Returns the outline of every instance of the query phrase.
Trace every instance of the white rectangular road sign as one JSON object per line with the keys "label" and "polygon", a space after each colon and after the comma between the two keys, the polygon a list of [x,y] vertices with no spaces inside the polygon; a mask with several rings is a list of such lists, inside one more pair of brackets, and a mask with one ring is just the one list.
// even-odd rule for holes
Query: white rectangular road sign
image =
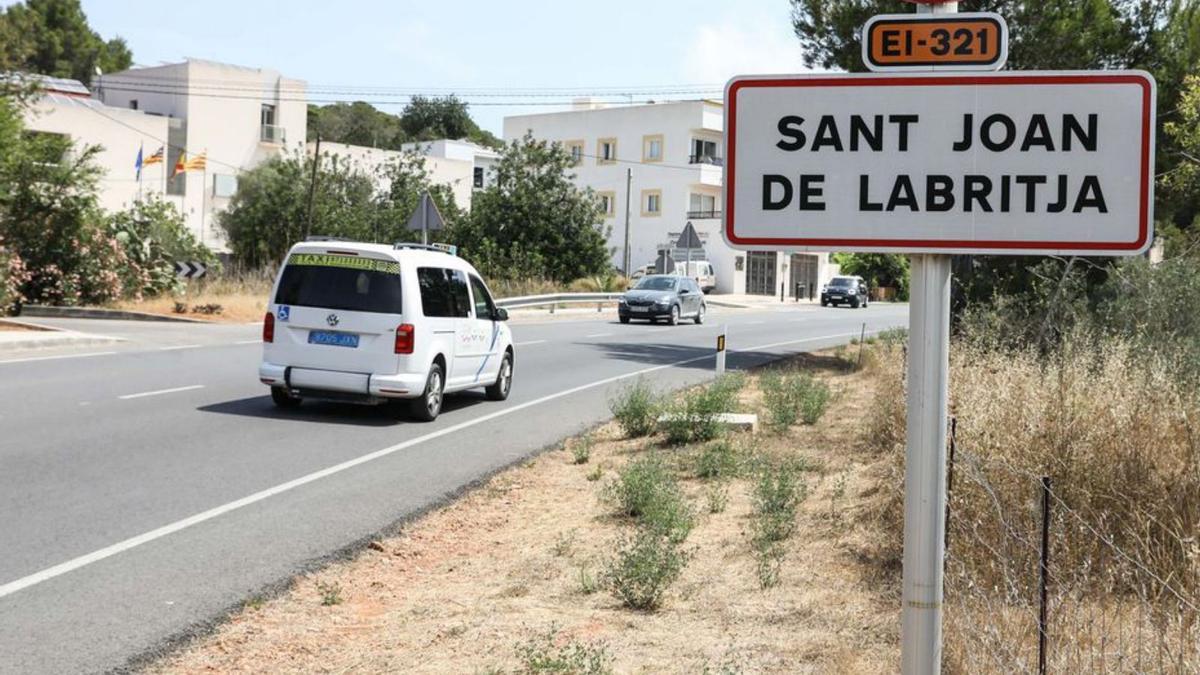
{"label": "white rectangular road sign", "polygon": [[1155,80],[1141,71],[1056,72],[1011,72],[982,74],[883,74],[737,77],[726,88],[725,240],[742,250],[789,250],[1016,254],[1133,255],[1151,245],[1155,122]]}

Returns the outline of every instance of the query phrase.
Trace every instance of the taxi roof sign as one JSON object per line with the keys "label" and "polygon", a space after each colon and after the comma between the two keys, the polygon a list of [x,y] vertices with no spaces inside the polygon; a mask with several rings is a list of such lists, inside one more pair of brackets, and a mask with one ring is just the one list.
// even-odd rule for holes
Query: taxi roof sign
{"label": "taxi roof sign", "polygon": [[872,71],[999,70],[1005,65],[1008,52],[1008,27],[1002,16],[988,12],[947,14],[895,14],[874,16],[863,26],[862,55],[864,64]]}

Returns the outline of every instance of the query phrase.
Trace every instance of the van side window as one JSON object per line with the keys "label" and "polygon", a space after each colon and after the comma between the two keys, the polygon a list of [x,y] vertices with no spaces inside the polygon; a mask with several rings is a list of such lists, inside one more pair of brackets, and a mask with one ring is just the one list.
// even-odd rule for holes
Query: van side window
{"label": "van side window", "polygon": [[470,278],[471,288],[474,299],[475,315],[477,319],[491,320],[495,320],[496,315],[494,303],[481,279],[473,275]]}
{"label": "van side window", "polygon": [[442,268],[420,267],[417,271],[424,316],[430,317],[468,317],[470,304],[466,276],[461,271]]}

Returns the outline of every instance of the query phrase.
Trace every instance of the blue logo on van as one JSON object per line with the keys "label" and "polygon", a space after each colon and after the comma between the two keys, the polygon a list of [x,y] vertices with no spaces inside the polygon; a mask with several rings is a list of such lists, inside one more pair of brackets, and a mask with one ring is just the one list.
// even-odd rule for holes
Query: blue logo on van
{"label": "blue logo on van", "polygon": [[283,322],[287,322],[289,320],[290,312],[290,306],[280,306],[277,312],[279,321]]}

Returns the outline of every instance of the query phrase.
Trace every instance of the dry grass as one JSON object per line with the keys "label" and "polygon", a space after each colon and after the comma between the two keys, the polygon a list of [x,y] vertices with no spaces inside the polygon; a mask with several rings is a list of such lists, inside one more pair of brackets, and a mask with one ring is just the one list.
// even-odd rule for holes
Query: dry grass
{"label": "dry grass", "polygon": [[[946,582],[946,664],[955,672],[996,672],[1027,668],[1037,644],[1038,575],[1041,525],[1039,476],[1051,476],[1051,661],[1071,670],[1129,670],[1134,663],[1152,664],[1163,655],[1181,672],[1200,671],[1200,527],[1200,402],[1169,365],[1118,341],[1105,341],[1097,348],[1070,350],[1044,359],[1030,352],[1003,352],[957,343],[952,351],[951,405],[958,422],[958,450],[951,495]],[[879,552],[879,560],[893,569],[900,561],[903,512],[904,395],[902,351],[898,348],[873,350],[867,369],[877,380],[877,410],[861,446],[873,454],[892,458],[881,478],[886,486],[874,510],[888,536]]]}
{"label": "dry grass", "polygon": [[[801,504],[797,531],[786,541],[779,585],[760,590],[752,547],[752,481],[748,471],[717,482],[694,478],[700,446],[658,450],[677,472],[685,496],[701,515],[685,544],[691,559],[656,613],[625,610],[611,594],[584,587],[599,577],[616,541],[633,526],[601,498],[618,468],[646,453],[661,438],[627,439],[613,422],[592,431],[588,463],[576,465],[571,443],[501,474],[453,504],[414,523],[399,536],[377,543],[353,560],[305,577],[285,596],[246,608],[213,635],[150,669],[155,672],[493,672],[515,668],[514,645],[557,626],[561,638],[604,643],[615,658],[616,672],[697,672],[729,666],[744,672],[894,673],[898,659],[898,600],[893,577],[879,577],[863,556],[884,534],[862,516],[865,502],[877,491],[875,475],[884,459],[850,451],[872,398],[871,381],[828,356],[804,359],[835,392],[841,414],[773,436],[734,435],[731,440],[742,461],[753,456],[807,460],[808,498]],[[739,403],[748,410],[762,409],[755,378],[750,378]],[[323,607],[320,590],[337,584],[343,603]],[[725,490],[724,509],[705,508],[715,485]]]}
{"label": "dry grass", "polygon": [[8,322],[0,319],[0,331],[36,331],[40,330],[37,328],[17,323]]}
{"label": "dry grass", "polygon": [[274,270],[261,270],[250,272],[227,271],[216,277],[188,282],[180,294],[169,296],[161,296],[140,301],[124,301],[114,304],[113,308],[235,323],[257,322],[263,320],[274,279]]}

